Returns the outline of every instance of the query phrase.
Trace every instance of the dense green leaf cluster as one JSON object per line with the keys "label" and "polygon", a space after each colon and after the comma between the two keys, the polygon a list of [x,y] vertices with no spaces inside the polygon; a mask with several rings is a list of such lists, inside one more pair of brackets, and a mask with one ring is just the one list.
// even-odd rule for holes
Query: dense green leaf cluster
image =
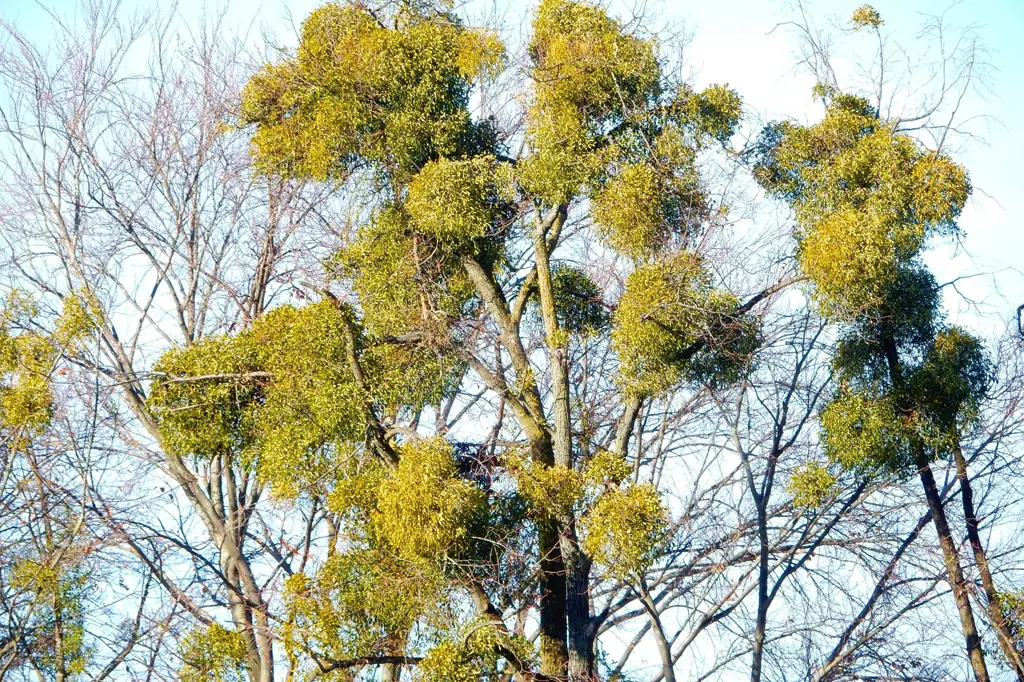
{"label": "dense green leaf cluster", "polygon": [[632,484],[624,486],[613,486],[598,496],[588,515],[583,520],[583,548],[594,561],[605,568],[610,574],[624,579],[644,574],[658,555],[669,535],[667,512],[656,489],[651,484]]}
{"label": "dense green leaf cluster", "polygon": [[500,630],[492,623],[470,623],[468,634],[459,641],[446,638],[432,647],[417,670],[418,678],[427,682],[472,682],[503,679],[507,677],[508,667],[498,665],[503,657],[512,659],[528,669],[534,664],[535,655],[533,645],[524,637],[510,635]]}
{"label": "dense green leaf cluster", "polygon": [[243,636],[238,632],[215,623],[205,627],[199,627],[189,632],[182,642],[180,648],[180,655],[183,661],[180,671],[180,679],[184,682],[241,682],[247,678],[244,663],[247,651]]}
{"label": "dense green leaf cluster", "polygon": [[[823,442],[829,458],[848,468],[912,471],[923,457],[945,454],[974,416],[988,388],[989,366],[980,342],[958,328],[945,326],[939,312],[939,288],[919,257],[931,235],[958,233],[956,221],[972,189],[965,170],[940,152],[926,149],[892,123],[880,119],[866,99],[820,85],[815,92],[827,102],[823,121],[806,127],[784,122],[767,126],[758,142],[755,175],[768,192],[791,202],[798,226],[798,260],[824,313],[846,325],[833,357],[840,385],[832,401],[821,413]],[[852,20],[857,28],[881,26],[882,20],[874,9],[865,5],[856,11]]]}
{"label": "dense green leaf cluster", "polygon": [[494,139],[488,124],[472,122],[467,107],[472,80],[500,65],[504,48],[493,34],[469,30],[450,12],[434,3],[403,4],[394,13],[391,27],[368,8],[358,3],[329,4],[317,9],[304,21],[298,53],[294,58],[277,65],[268,65],[247,84],[242,96],[242,119],[259,125],[253,140],[254,155],[260,167],[269,172],[321,179],[346,176],[354,170],[367,165],[391,175],[405,177],[437,157],[456,157],[491,148]]}
{"label": "dense green leaf cluster", "polygon": [[293,483],[316,477],[327,464],[325,457],[330,446],[340,442],[361,441],[365,427],[365,405],[371,397],[353,378],[350,361],[352,314],[328,301],[299,309],[288,306],[277,308],[257,320],[252,328],[234,336],[219,336],[167,352],[155,368],[159,378],[154,380],[149,401],[158,419],[166,447],[182,456],[237,458],[243,466],[251,467],[283,491],[289,491]]}
{"label": "dense green leaf cluster", "polygon": [[896,130],[894,125],[881,120],[866,100],[848,94],[831,97],[823,121],[807,127],[783,122],[769,126],[761,136],[759,160],[754,172],[765,189],[792,202],[800,230],[798,258],[805,273],[814,281],[819,302],[827,314],[844,320],[881,304],[902,268],[913,261],[930,235],[956,232],[956,221],[972,189],[965,170],[940,153],[922,148],[907,135]]}
{"label": "dense green leaf cluster", "polygon": [[825,466],[817,462],[807,462],[797,467],[793,472],[787,484],[787,489],[793,499],[793,504],[798,507],[817,507],[829,497],[837,492],[838,487],[836,478]]}
{"label": "dense green leaf cluster", "polygon": [[711,280],[700,259],[685,252],[673,257],[639,267],[629,277],[615,313],[612,341],[621,361],[620,379],[627,390],[638,395],[651,395],[664,392],[684,380],[714,382],[731,380],[749,360],[757,345],[757,330],[752,321],[735,313],[739,301],[733,294],[713,287]]}
{"label": "dense green leaf cluster", "polygon": [[310,651],[336,659],[388,653],[401,646],[416,621],[436,611],[445,599],[445,585],[437,566],[422,562],[406,562],[389,553],[372,548],[359,548],[332,555],[312,576],[297,574],[286,580],[286,596],[289,618],[284,640],[291,650]]}
{"label": "dense green leaf cluster", "polygon": [[376,508],[371,517],[377,541],[407,561],[424,560],[438,561],[451,554],[457,554],[468,545],[470,528],[476,519],[485,513],[486,495],[471,482],[459,477],[459,470],[450,444],[443,439],[435,438],[405,445],[399,450],[400,461],[378,490]]}

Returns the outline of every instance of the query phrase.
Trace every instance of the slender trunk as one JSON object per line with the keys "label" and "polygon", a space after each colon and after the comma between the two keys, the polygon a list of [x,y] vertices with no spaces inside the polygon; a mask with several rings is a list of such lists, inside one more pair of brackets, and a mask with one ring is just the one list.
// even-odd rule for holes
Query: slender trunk
{"label": "slender trunk", "polygon": [[[400,682],[402,675],[402,669],[403,665],[400,663],[384,663],[380,667],[381,682]],[[386,649],[388,655],[395,656],[402,656],[406,655],[409,633],[396,633],[396,639],[389,644]]]}
{"label": "slender trunk", "polygon": [[766,517],[763,499],[758,499],[759,570],[758,575],[758,594],[757,611],[752,646],[751,682],[760,682],[762,673],[763,656],[766,633],[767,614],[770,603],[768,591],[769,569],[769,548]]}
{"label": "slender trunk", "polygon": [[54,617],[53,644],[55,660],[55,682],[65,682],[66,678],[66,658],[64,649],[65,645],[63,636],[64,632],[63,614],[59,588],[55,590],[51,599]]}
{"label": "slender trunk", "polygon": [[930,465],[922,449],[918,447],[915,454],[920,477],[942,551],[947,571],[947,576],[953,592],[960,618],[969,660],[977,682],[989,682],[989,676],[971,604],[964,574],[960,562],[956,544],[953,540],[943,506]]}
{"label": "slender trunk", "polygon": [[666,635],[655,603],[650,595],[645,581],[641,578],[640,585],[640,590],[641,603],[647,613],[651,627],[662,663],[662,675],[664,682],[676,682],[673,659],[670,644]]}
{"label": "slender trunk", "polygon": [[987,553],[981,541],[978,521],[973,498],[973,491],[967,469],[967,463],[961,448],[958,434],[954,434],[953,451],[956,466],[968,536],[975,562],[978,568],[986,596],[987,608],[992,625],[996,632],[1001,650],[1020,682],[1024,682],[1024,656],[1014,645],[1013,638],[1008,628],[999,605],[999,596],[988,564]]}
{"label": "slender trunk", "polygon": [[[970,599],[956,544],[953,539],[940,495],[926,454],[921,443],[914,443],[915,461],[942,552],[947,573],[947,579],[953,592],[960,619],[967,652],[976,682],[986,682],[990,680]],[[893,387],[903,387],[902,367],[895,342],[891,337],[881,339]]]}

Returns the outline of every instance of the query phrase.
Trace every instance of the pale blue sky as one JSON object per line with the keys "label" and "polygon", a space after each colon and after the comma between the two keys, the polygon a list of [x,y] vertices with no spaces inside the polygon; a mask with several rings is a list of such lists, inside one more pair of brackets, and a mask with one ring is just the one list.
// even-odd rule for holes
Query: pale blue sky
{"label": "pale blue sky", "polygon": [[[945,10],[952,25],[973,24],[988,49],[988,60],[995,68],[989,75],[989,94],[971,96],[964,105],[970,115],[986,113],[992,118],[974,121],[971,129],[984,140],[967,142],[956,155],[969,169],[977,192],[960,222],[967,236],[961,249],[938,245],[928,257],[940,281],[963,275],[994,273],[962,281],[961,290],[986,304],[983,309],[990,330],[1024,300],[1024,135],[1024,0],[963,0],[955,5],[941,0],[874,0],[874,5],[886,20],[885,31],[913,51],[924,47],[916,35],[926,16]],[[792,0],[662,0],[660,5],[669,21],[682,21],[694,37],[685,57],[697,85],[725,81],[742,93],[747,109],[767,118],[790,117],[812,119],[820,112],[810,98],[811,77],[795,70],[796,37],[779,23],[796,18]],[[258,14],[261,25],[287,33],[283,19],[288,12],[298,21],[319,4],[318,0],[263,0],[256,2],[229,1],[230,17],[241,23]],[[45,41],[41,8],[32,0],[0,0],[0,18],[13,21]],[[844,21],[861,0],[807,0],[812,15],[824,25],[830,16]],[[473,0],[474,7],[497,7],[514,23],[533,2]],[[845,40],[839,47],[840,60],[854,50],[870,56],[871,37],[864,35]],[[187,22],[215,5],[202,0],[179,0],[179,13]],[[50,0],[44,3],[62,13],[73,11],[79,0]],[[161,0],[123,0],[123,8],[166,6]],[[951,315],[966,314],[976,323],[975,311],[962,312],[955,296],[946,297]],[[615,0],[622,7],[633,6],[632,0]]]}

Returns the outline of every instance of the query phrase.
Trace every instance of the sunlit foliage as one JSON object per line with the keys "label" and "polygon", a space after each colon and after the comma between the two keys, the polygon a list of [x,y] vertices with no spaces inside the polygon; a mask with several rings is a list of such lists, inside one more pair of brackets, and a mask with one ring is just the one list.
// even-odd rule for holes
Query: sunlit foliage
{"label": "sunlit foliage", "polygon": [[385,547],[407,561],[439,559],[466,546],[469,540],[469,529],[486,501],[484,494],[470,482],[458,477],[459,469],[450,445],[442,439],[421,440],[401,447],[399,462],[392,474],[384,480],[377,494],[377,506],[372,517],[376,537]]}
{"label": "sunlit foliage", "polygon": [[878,28],[884,23],[879,12],[874,7],[865,4],[857,8],[853,13],[850,21],[857,30],[867,27]]}
{"label": "sunlit foliage", "polygon": [[191,631],[182,642],[180,653],[183,663],[180,671],[181,681],[186,682],[240,682],[246,679],[244,664],[246,652],[246,646],[242,634],[215,623],[205,627],[199,627]]}
{"label": "sunlit foliage", "polygon": [[328,301],[300,309],[282,306],[256,321],[251,329],[232,337],[216,337],[166,353],[155,369],[161,377],[153,383],[150,400],[158,417],[166,446],[181,456],[236,458],[241,466],[251,467],[284,490],[323,469],[325,451],[333,442],[358,441],[363,437],[365,403],[371,398],[353,379],[350,362],[350,313]]}
{"label": "sunlit foliage", "polygon": [[431,648],[417,671],[417,678],[428,682],[474,682],[478,680],[499,680],[508,669],[507,664],[503,670],[499,663],[503,656],[514,660],[526,668],[532,664],[535,655],[531,644],[525,637],[511,636],[498,630],[493,623],[471,623],[468,634],[459,640],[445,639]]}
{"label": "sunlit foliage", "polygon": [[798,507],[816,507],[822,504],[827,498],[836,493],[838,489],[836,477],[822,464],[815,462],[809,462],[800,465],[792,474],[787,485],[787,490],[793,498],[793,504]]}
{"label": "sunlit foliage", "polygon": [[583,519],[584,536],[583,547],[590,557],[612,574],[622,578],[640,575],[649,568],[668,536],[669,531],[666,511],[655,488],[649,484],[635,484],[622,487],[613,487],[600,495],[587,516]]}
{"label": "sunlit foliage", "polygon": [[10,435],[9,446],[13,451],[24,447],[32,437],[39,435],[51,420],[54,397],[51,382],[62,354],[73,355],[94,330],[101,313],[94,299],[73,294],[64,297],[62,313],[56,319],[53,332],[48,333],[40,329],[37,322],[38,310],[32,300],[15,291],[0,304],[0,429]]}
{"label": "sunlit foliage", "polygon": [[456,157],[487,149],[493,144],[489,124],[472,122],[466,107],[472,81],[500,66],[504,49],[493,34],[468,30],[444,7],[431,3],[407,4],[395,10],[390,27],[363,5],[332,3],[315,10],[303,23],[299,49],[294,58],[277,65],[269,65],[252,79],[241,96],[243,122],[259,124],[253,142],[254,155],[264,171],[322,179],[345,176],[365,164],[381,172],[404,177],[438,156]]}
{"label": "sunlit foliage", "polygon": [[762,134],[756,177],[769,192],[787,199],[793,205],[799,227],[798,258],[803,269],[816,285],[816,295],[825,313],[845,320],[882,303],[885,290],[893,285],[901,267],[913,261],[930,235],[956,233],[956,221],[972,189],[965,170],[943,155],[920,147],[913,139],[879,118],[868,102],[860,97],[838,94],[831,98],[823,121],[806,127],[786,122],[768,126]]}
{"label": "sunlit foliage", "polygon": [[913,435],[905,415],[901,414],[893,396],[887,394],[873,396],[861,391],[844,389],[821,413],[822,438],[826,454],[834,461],[846,468],[867,471],[878,469],[898,470],[914,464],[911,439]]}
{"label": "sunlit foliage", "polygon": [[356,549],[331,556],[313,576],[297,574],[287,580],[286,595],[290,620],[284,639],[293,652],[307,650],[331,657],[340,658],[388,652],[404,641],[416,620],[437,609],[439,602],[444,602],[444,585],[437,567],[429,563],[404,561],[389,553],[371,549]]}
{"label": "sunlit foliage", "polygon": [[23,644],[29,652],[35,666],[48,675],[54,675],[57,671],[70,676],[78,676],[84,672],[94,651],[86,643],[85,619],[87,594],[96,587],[90,583],[88,573],[75,560],[78,549],[72,548],[60,553],[59,562],[42,557],[15,559],[9,575],[10,587],[28,596],[34,607],[27,612],[29,622],[21,624],[31,639]]}
{"label": "sunlit foliage", "polygon": [[621,361],[621,381],[628,390],[641,395],[658,394],[671,388],[684,379],[714,383],[735,376],[756,346],[756,329],[751,322],[736,314],[738,300],[733,294],[714,288],[701,260],[685,252],[671,258],[639,267],[629,277],[615,313],[612,341]]}

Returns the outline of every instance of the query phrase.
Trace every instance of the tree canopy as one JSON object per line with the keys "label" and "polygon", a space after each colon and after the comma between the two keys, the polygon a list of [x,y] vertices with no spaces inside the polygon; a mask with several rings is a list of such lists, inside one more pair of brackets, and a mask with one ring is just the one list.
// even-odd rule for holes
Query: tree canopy
{"label": "tree canopy", "polygon": [[[258,63],[210,26],[179,45],[158,20],[150,37],[160,66],[135,80],[121,75],[147,22],[121,24],[116,6],[90,5],[85,39],[67,28],[59,47],[70,61],[52,73],[46,96],[33,93],[49,67],[34,47],[0,62],[3,171],[10,179],[6,300],[0,313],[0,437],[2,506],[0,679],[357,680],[440,682],[725,679],[738,671],[752,680],[957,679],[1024,679],[1024,620],[1017,518],[1018,451],[1024,429],[1024,347],[1009,333],[998,339],[950,320],[926,255],[934,243],[965,238],[959,220],[973,193],[969,174],[946,139],[957,132],[938,103],[911,117],[890,108],[885,21],[873,6],[852,7],[846,37],[878,40],[877,90],[841,86],[822,33],[798,23],[821,114],[815,121],[759,121],[727,83],[698,86],[683,77],[669,36],[590,0],[539,0],[519,48],[501,25],[478,25],[454,3],[435,0],[370,3],[348,0],[320,6],[302,21],[295,46]],[[953,72],[977,57],[967,51],[944,57]],[[940,96],[971,87],[965,67]],[[785,217],[771,228],[765,206]]]}

